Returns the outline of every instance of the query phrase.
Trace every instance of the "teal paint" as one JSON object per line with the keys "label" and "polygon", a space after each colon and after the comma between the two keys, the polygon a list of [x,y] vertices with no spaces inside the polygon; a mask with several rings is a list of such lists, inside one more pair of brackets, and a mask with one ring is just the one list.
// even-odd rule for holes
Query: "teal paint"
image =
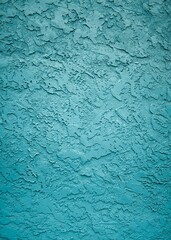
{"label": "teal paint", "polygon": [[1,33],[0,38],[0,70],[1,96],[0,143],[1,148],[0,171],[1,188],[0,239],[17,240],[155,240],[171,240],[170,211],[171,206],[170,195],[170,156],[171,92],[170,51],[171,37],[170,26],[171,6],[169,0],[121,1],[90,0],[66,1],[43,0],[39,1],[9,0],[0,0]]}

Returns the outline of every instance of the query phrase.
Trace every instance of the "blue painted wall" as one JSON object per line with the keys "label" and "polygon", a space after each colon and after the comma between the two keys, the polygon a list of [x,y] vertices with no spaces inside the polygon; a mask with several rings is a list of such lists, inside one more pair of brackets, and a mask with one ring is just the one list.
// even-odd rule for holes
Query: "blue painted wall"
{"label": "blue painted wall", "polygon": [[171,234],[171,152],[170,148],[171,104],[171,1],[165,0],[28,0],[0,0],[0,102],[1,115],[0,122],[0,177],[1,185],[0,208],[0,239],[5,240],[171,240]]}

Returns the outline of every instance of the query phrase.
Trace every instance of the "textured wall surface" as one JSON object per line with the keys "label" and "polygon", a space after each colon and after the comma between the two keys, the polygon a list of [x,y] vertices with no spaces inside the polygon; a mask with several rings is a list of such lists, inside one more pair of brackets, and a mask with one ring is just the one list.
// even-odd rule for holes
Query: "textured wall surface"
{"label": "textured wall surface", "polygon": [[1,183],[0,208],[0,239],[5,240],[171,240],[171,152],[170,148],[171,133],[171,1],[167,0],[13,0],[0,0],[0,107],[1,111],[0,126],[0,179]]}

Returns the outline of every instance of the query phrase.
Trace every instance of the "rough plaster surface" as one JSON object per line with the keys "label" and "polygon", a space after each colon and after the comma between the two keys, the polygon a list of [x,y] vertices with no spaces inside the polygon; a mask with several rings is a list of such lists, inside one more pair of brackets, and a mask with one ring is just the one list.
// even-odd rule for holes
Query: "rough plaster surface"
{"label": "rough plaster surface", "polygon": [[0,144],[1,148],[0,171],[1,190],[0,205],[0,239],[5,240],[171,240],[171,187],[171,153],[170,149],[171,101],[171,2],[162,0],[63,0],[0,0],[0,76],[1,92]]}

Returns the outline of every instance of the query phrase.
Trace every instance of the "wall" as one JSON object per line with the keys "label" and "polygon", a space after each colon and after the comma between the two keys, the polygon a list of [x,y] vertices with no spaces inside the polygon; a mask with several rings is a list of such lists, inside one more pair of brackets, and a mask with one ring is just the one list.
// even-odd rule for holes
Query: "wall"
{"label": "wall", "polygon": [[1,33],[0,38],[0,89],[1,101],[0,135],[1,157],[0,164],[1,196],[0,239],[5,240],[171,240],[171,231],[170,217],[171,213],[171,167],[170,133],[171,119],[171,63],[171,5],[169,0],[55,0],[0,0]]}

